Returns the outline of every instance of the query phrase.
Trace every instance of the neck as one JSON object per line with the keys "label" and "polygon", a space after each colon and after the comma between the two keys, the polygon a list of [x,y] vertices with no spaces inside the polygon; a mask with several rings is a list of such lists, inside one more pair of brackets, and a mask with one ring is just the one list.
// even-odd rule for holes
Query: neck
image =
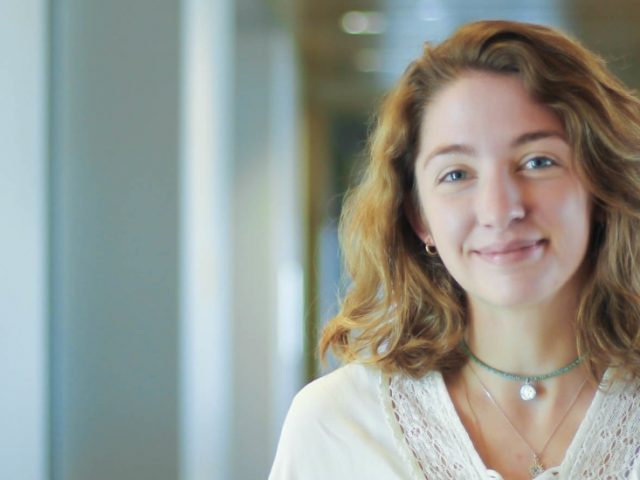
{"label": "neck", "polygon": [[[534,450],[545,466],[559,465],[569,444],[595,393],[597,387],[586,381],[587,372],[583,364],[560,375],[534,383],[535,394],[533,399],[526,400],[522,393],[522,382],[508,379],[470,361],[461,370],[447,378],[449,390],[465,420],[474,442],[478,444],[488,465],[495,465],[498,470],[514,471],[530,466],[530,450]],[[489,305],[468,296],[468,324],[466,341],[470,350],[481,360],[492,367],[514,375],[531,376],[545,375],[569,364],[577,358],[575,322],[579,298],[573,289],[569,295],[567,290],[550,301],[541,304],[511,307]],[[520,460],[505,460],[503,446],[492,451],[491,445],[503,445],[512,441],[520,453]],[[521,440],[522,433],[531,447],[524,447]]]}
{"label": "neck", "polygon": [[543,374],[568,364],[577,357],[576,336],[574,325],[578,301],[565,295],[543,305],[512,307],[514,308],[497,307],[469,299],[469,325],[467,335],[467,343],[472,352],[489,365],[504,371],[526,375],[534,375]]}

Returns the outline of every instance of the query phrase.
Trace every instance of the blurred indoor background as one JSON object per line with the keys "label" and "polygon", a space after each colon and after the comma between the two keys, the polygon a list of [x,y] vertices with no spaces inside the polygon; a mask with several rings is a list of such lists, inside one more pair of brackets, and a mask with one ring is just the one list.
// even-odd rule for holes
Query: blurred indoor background
{"label": "blurred indoor background", "polygon": [[111,0],[2,0],[0,7],[0,205],[2,222],[0,328],[0,478],[16,480],[254,480],[267,478],[284,415],[293,395],[303,384],[331,367],[318,364],[315,347],[320,327],[334,313],[344,281],[340,268],[335,226],[345,188],[357,173],[372,115],[382,95],[426,41],[437,42],[462,23],[486,17],[545,23],[568,31],[609,60],[613,69],[631,86],[640,84],[640,3],[636,0]]}

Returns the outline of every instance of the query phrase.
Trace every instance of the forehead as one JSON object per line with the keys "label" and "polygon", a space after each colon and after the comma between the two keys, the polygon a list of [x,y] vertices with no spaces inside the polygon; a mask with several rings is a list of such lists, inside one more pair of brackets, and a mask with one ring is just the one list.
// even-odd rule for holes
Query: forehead
{"label": "forehead", "polygon": [[423,116],[419,142],[420,152],[450,143],[469,144],[478,149],[509,145],[513,139],[527,132],[543,130],[556,131],[564,133],[564,127],[558,116],[548,107],[538,102],[528,93],[519,77],[515,75],[473,71],[464,74],[440,90],[426,107]]}

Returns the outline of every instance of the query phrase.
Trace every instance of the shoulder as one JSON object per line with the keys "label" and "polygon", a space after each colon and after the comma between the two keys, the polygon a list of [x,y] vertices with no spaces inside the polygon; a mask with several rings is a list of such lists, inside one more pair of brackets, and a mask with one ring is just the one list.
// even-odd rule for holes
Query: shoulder
{"label": "shoulder", "polygon": [[619,400],[633,401],[640,401],[640,378],[623,371],[618,371],[614,368],[609,368],[606,373],[603,380],[601,386],[606,394]]}
{"label": "shoulder", "polygon": [[[625,373],[610,369],[606,372],[601,386],[601,390],[597,392],[567,455],[571,469],[567,476],[572,478],[580,472],[589,471],[602,471],[602,478],[637,478],[637,474],[640,470],[640,412],[640,380]],[[629,472],[635,472],[635,477]]]}
{"label": "shoulder", "polygon": [[301,413],[315,415],[324,415],[328,411],[336,413],[342,410],[349,410],[357,407],[364,403],[378,399],[380,383],[382,379],[382,374],[377,368],[354,363],[342,367],[326,375],[315,380],[304,387],[295,397],[291,407],[292,413]]}
{"label": "shoulder", "polygon": [[612,453],[612,462],[618,470],[620,477],[629,478],[635,480],[640,480],[640,378],[628,376],[615,381],[610,391],[612,399],[611,403],[603,405],[605,412],[602,419],[607,427],[598,432],[602,436],[608,439],[606,453]]}
{"label": "shoulder", "polygon": [[360,364],[349,364],[313,381],[307,385],[297,394],[293,400],[283,428],[283,432],[300,437],[314,436],[316,440],[323,438],[317,436],[318,431],[328,428],[335,432],[342,432],[355,422],[369,423],[371,415],[381,408],[379,390],[382,374],[378,369]]}
{"label": "shoulder", "polygon": [[[393,438],[384,413],[380,392],[380,387],[383,375],[377,368],[356,364],[349,364],[308,384],[294,398],[284,423],[270,479],[361,478],[356,476],[368,471],[374,464],[382,462],[394,449]],[[382,469],[389,467],[381,464]]]}

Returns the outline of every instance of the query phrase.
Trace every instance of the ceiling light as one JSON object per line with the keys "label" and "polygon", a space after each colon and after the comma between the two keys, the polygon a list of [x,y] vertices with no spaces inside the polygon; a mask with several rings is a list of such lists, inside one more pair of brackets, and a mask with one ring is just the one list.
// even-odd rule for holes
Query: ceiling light
{"label": "ceiling light", "polygon": [[384,32],[386,28],[386,21],[384,16],[382,13],[373,11],[368,12],[362,11],[349,11],[342,16],[341,21],[342,28],[346,33],[355,35],[362,34],[379,34]]}

